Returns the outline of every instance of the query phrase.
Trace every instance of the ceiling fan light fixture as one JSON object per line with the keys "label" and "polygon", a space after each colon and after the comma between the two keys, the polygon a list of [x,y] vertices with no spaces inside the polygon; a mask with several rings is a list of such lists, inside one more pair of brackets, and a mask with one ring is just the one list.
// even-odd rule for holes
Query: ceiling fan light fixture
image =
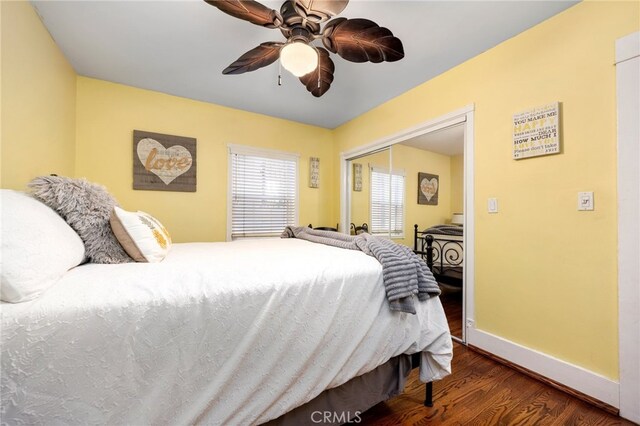
{"label": "ceiling fan light fixture", "polygon": [[318,65],[318,54],[315,48],[309,44],[302,41],[294,41],[285,45],[280,52],[280,60],[283,67],[297,77],[301,77],[315,70]]}
{"label": "ceiling fan light fixture", "polygon": [[[262,4],[257,0],[203,0],[230,16],[264,27],[278,29],[286,39],[286,43],[273,41],[263,43],[245,53],[221,72],[225,74],[241,74],[265,67],[279,59],[278,85],[281,85],[281,66],[296,76],[313,96],[320,97],[330,88],[334,79],[335,65],[328,52],[336,54],[351,62],[393,62],[404,58],[404,50],[401,40],[394,36],[390,30],[364,18],[333,18],[345,9],[350,0],[284,0],[279,12]],[[321,40],[324,48],[313,44],[317,40]]]}

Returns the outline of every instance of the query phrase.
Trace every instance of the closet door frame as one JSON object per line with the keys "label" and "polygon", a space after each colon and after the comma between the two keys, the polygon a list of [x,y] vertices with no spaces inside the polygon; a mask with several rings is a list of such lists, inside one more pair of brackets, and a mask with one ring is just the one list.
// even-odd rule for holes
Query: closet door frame
{"label": "closet door frame", "polygon": [[473,103],[458,110],[453,111],[439,117],[427,120],[412,127],[404,129],[394,134],[345,152],[340,153],[340,232],[349,233],[349,217],[351,209],[350,189],[352,184],[348,166],[351,159],[381,150],[415,137],[460,124],[464,124],[464,224],[465,232],[463,248],[465,266],[464,270],[462,342],[466,344],[467,340],[467,329],[474,327],[475,322],[474,299],[475,243],[474,206],[474,113],[475,107]]}
{"label": "closet door frame", "polygon": [[618,227],[618,278],[619,380],[620,416],[640,424],[640,344],[640,267],[637,262],[640,257],[640,229],[637,221],[640,216],[640,175],[638,171],[638,165],[640,161],[640,127],[638,123],[640,112],[640,31],[616,40],[616,66],[618,139],[617,143]]}

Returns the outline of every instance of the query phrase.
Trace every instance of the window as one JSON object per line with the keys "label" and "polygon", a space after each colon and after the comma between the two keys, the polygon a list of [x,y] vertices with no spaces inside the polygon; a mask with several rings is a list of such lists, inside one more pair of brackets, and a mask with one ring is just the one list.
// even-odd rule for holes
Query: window
{"label": "window", "polygon": [[249,237],[272,237],[279,236],[287,225],[296,225],[298,220],[298,155],[234,145],[230,145],[229,186],[228,228],[227,240]]}
{"label": "window", "polygon": [[405,180],[404,173],[399,171],[394,171],[390,174],[387,170],[373,167],[371,170],[371,234],[384,234],[393,237],[403,237],[404,233],[404,218]]}

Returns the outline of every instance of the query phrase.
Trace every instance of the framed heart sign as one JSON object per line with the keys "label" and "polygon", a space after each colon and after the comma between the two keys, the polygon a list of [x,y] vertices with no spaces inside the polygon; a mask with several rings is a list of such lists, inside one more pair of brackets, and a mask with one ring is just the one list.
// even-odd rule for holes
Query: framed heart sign
{"label": "framed heart sign", "polygon": [[133,135],[133,189],[142,190],[153,190],[191,192],[196,192],[196,138],[184,137],[134,130]]}
{"label": "framed heart sign", "polygon": [[418,172],[418,204],[429,205],[438,205],[439,177],[440,176],[427,173]]}

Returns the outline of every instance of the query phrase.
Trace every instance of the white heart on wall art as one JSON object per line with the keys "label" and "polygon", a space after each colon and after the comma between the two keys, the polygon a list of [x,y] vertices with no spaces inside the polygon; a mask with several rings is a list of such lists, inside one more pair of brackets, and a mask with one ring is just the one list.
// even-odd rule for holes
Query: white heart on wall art
{"label": "white heart on wall art", "polygon": [[420,189],[423,194],[428,201],[430,201],[436,193],[438,188],[438,182],[435,178],[429,179],[423,178],[420,184]]}
{"label": "white heart on wall art", "polygon": [[137,148],[137,152],[139,160],[144,166],[146,170],[156,175],[167,185],[179,176],[185,173],[191,168],[192,162],[192,157],[188,150],[182,146],[176,145],[166,148],[154,139],[146,138],[139,141]]}

